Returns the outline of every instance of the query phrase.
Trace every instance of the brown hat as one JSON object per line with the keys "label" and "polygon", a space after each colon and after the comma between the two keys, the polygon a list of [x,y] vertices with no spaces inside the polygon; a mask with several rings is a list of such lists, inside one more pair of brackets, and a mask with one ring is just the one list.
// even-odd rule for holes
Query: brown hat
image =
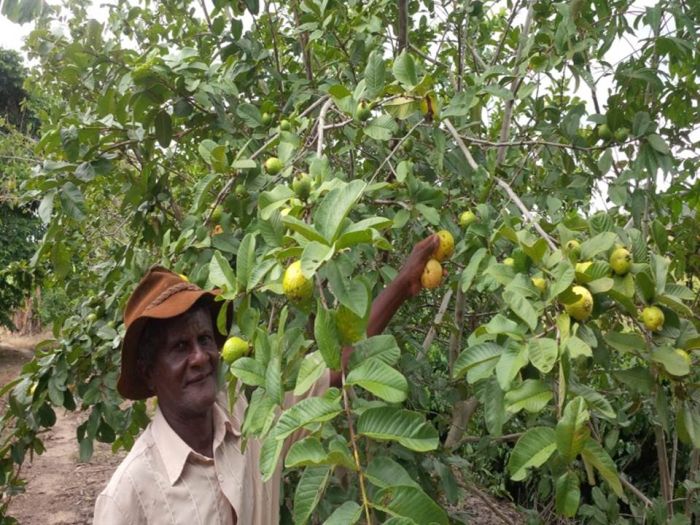
{"label": "brown hat", "polygon": [[[124,321],[126,328],[121,354],[121,373],[116,387],[123,397],[136,400],[146,398],[154,394],[142,379],[138,369],[138,356],[139,340],[148,319],[167,319],[183,314],[202,298],[208,298],[211,305],[212,319],[216,320],[223,301],[214,302],[213,298],[221,292],[217,289],[206,291],[189,282],[179,275],[159,266],[154,266],[147,272],[129,298],[124,313]],[[220,347],[225,338],[215,329],[215,335]]]}

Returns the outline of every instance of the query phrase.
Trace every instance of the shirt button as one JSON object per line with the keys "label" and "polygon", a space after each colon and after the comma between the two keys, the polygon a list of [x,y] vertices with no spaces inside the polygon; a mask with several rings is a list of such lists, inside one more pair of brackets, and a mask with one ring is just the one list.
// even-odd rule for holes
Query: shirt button
{"label": "shirt button", "polygon": [[224,482],[224,478],[223,475],[219,474],[217,477],[220,483],[223,483]]}

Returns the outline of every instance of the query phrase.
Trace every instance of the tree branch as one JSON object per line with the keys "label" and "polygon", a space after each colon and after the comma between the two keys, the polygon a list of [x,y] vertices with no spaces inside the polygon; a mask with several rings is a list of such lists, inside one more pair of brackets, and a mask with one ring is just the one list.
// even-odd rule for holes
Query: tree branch
{"label": "tree branch", "polygon": [[398,0],[398,54],[408,47],[408,0]]}
{"label": "tree branch", "polygon": [[324,104],[321,109],[319,114],[317,127],[318,131],[317,151],[316,152],[318,158],[321,158],[323,153],[324,139],[325,122],[326,114],[329,108],[333,104],[332,99],[329,98]]}
{"label": "tree branch", "polygon": [[450,300],[452,296],[452,289],[448,289],[443,298],[440,306],[436,314],[432,325],[422,345],[422,350],[418,352],[417,358],[422,359],[435,338],[436,332],[436,326],[440,324],[449,305]]}

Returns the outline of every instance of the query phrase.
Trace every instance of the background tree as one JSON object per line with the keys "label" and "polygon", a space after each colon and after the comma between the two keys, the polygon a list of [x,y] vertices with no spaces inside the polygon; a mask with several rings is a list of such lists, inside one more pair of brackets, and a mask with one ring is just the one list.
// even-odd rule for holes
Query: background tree
{"label": "background tree", "polygon": [[[50,101],[40,115],[42,167],[26,186],[37,197],[47,230],[32,264],[47,264],[76,301],[54,346],[46,346],[12,387],[3,467],[7,494],[17,487],[17,468],[29,450],[42,451],[38,430],[55,422],[55,406],[90,411],[78,434],[82,457],[90,456],[94,438],[128,448],[146,420],[142,402],[123,409],[115,392],[122,302],[146,268],[159,261],[203,286],[220,286],[237,320],[232,334],[250,341],[255,351],[221,371],[233,397],[238,382],[251,401],[243,433],[264,440],[262,469],[266,476],[279,459],[283,437],[303,426],[311,433],[283,459],[289,471],[285,519],[296,522],[447,523],[461,518],[445,504],[458,501],[465,478],[485,484],[549,520],[556,515],[604,523],[624,519],[685,522],[695,511],[700,423],[693,352],[698,348],[698,162],[694,134],[697,121],[698,7],[671,0],[643,7],[627,1],[557,2],[527,0],[506,6],[493,2],[242,2],[116,2],[105,23],[89,20],[80,2],[50,9],[38,1],[4,1],[3,11],[19,20],[29,12],[41,13],[27,47],[39,66],[29,86]],[[303,392],[325,368],[339,368],[341,342],[356,337],[345,328],[362,325],[372,298],[396,272],[407,248],[435,228],[449,230],[457,241],[442,288],[423,294],[393,322],[390,335],[360,340],[343,388],[275,416],[284,391]],[[283,273],[296,260],[313,296],[294,303],[284,294]],[[626,38],[637,42],[630,54],[611,61],[610,49]],[[55,20],[66,20],[63,35],[50,28]]]}

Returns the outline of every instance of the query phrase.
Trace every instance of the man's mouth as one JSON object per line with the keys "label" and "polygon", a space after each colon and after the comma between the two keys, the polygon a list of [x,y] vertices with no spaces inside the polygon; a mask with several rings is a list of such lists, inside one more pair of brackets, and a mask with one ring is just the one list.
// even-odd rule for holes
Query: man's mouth
{"label": "man's mouth", "polygon": [[187,381],[187,386],[200,383],[209,378],[212,376],[212,372],[210,372],[203,374],[199,374]]}

